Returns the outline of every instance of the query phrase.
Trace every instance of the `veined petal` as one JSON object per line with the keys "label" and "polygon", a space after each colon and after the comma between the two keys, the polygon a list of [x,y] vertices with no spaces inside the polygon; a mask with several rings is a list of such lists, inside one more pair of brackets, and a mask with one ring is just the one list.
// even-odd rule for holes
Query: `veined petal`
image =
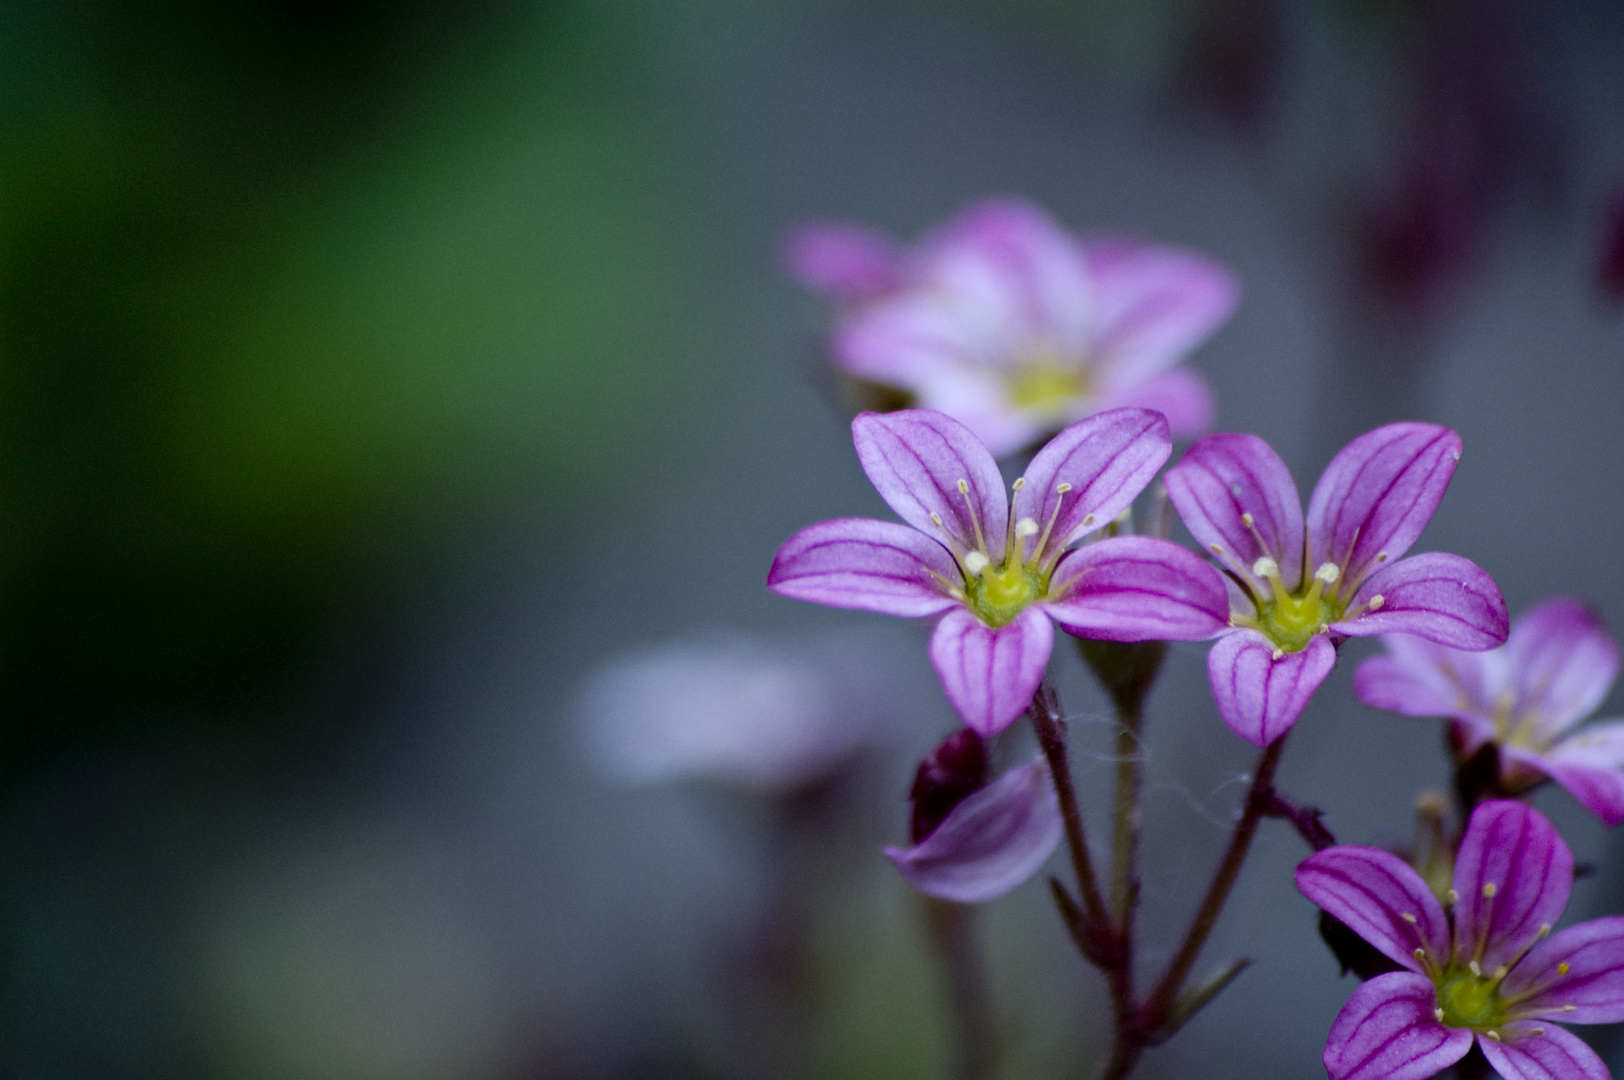
{"label": "veined petal", "polygon": [[927,617],[955,606],[958,602],[946,593],[941,580],[962,580],[957,564],[943,546],[909,526],[866,519],[838,519],[806,527],[781,545],[766,580],[769,588],[783,596],[836,607],[864,610],[904,617]]}
{"label": "veined petal", "polygon": [[1436,991],[1429,978],[1410,972],[1393,972],[1376,977],[1358,987],[1333,1022],[1322,1059],[1331,1080],[1419,1080],[1430,1078],[1463,1057],[1471,1047],[1473,1036],[1468,1029],[1450,1029],[1435,1021]]}
{"label": "veined petal", "polygon": [[[1353,597],[1348,610],[1360,613],[1331,625],[1334,631],[1352,636],[1367,636],[1380,633],[1407,633],[1456,649],[1481,652],[1505,642],[1510,621],[1503,596],[1491,577],[1468,559],[1447,553],[1423,553],[1390,565],[1366,577]],[[1383,598],[1377,610],[1360,610],[1374,603],[1377,596]]]}
{"label": "veined petal", "polygon": [[1502,984],[1501,995],[1511,998],[1530,995],[1516,1006],[1519,1011],[1571,1023],[1613,1023],[1624,1019],[1624,917],[1615,916],[1581,923],[1558,932],[1535,946],[1513,969]]}
{"label": "veined petal", "polygon": [[1093,334],[1093,351],[1099,358],[1102,381],[1119,385],[1141,381],[1165,371],[1206,339],[1233,311],[1241,295],[1238,279],[1224,267],[1207,258],[1177,248],[1120,239],[1090,240],[1082,245],[1092,272],[1097,302]]}
{"label": "veined petal", "polygon": [[1267,746],[1286,733],[1299,717],[1313,693],[1329,674],[1335,662],[1335,649],[1324,635],[1315,635],[1302,651],[1274,657],[1275,647],[1260,632],[1248,629],[1234,631],[1219,638],[1208,655],[1209,676],[1220,715],[1237,735],[1257,746]]}
{"label": "veined petal", "polygon": [[1388,655],[1366,659],[1357,672],[1354,685],[1357,696],[1367,705],[1415,717],[1453,717],[1492,724],[1494,674],[1499,671],[1492,652],[1461,652],[1409,634],[1387,634],[1381,638]]}
{"label": "veined petal", "polygon": [[900,284],[902,256],[896,244],[888,236],[867,227],[835,222],[809,222],[795,226],[785,235],[780,252],[781,264],[790,276],[808,288],[844,301],[867,300],[895,289]]}
{"label": "veined petal", "polygon": [[1171,541],[1147,537],[1108,538],[1068,552],[1056,567],[1050,583],[1050,594],[1059,597],[1041,606],[1068,632],[1081,637],[1116,641],[1199,640],[1211,637],[1226,629],[1229,610],[1223,579],[1205,560]]}
{"label": "veined petal", "polygon": [[1556,736],[1596,709],[1607,695],[1619,671],[1620,649],[1597,616],[1584,605],[1572,599],[1555,599],[1526,612],[1517,619],[1506,645],[1506,658],[1519,713],[1531,713],[1538,717],[1537,732],[1540,741]]}
{"label": "veined petal", "polygon": [[1356,845],[1339,845],[1316,853],[1299,864],[1295,877],[1297,888],[1316,905],[1338,919],[1385,956],[1412,972],[1424,970],[1414,953],[1419,946],[1437,963],[1447,960],[1449,953],[1449,925],[1443,910],[1427,884],[1412,867],[1387,851]]}
{"label": "veined petal", "polygon": [[1554,1025],[1509,1024],[1509,1033],[1502,1033],[1499,1041],[1480,1036],[1478,1043],[1492,1068],[1504,1080],[1612,1080],[1609,1071],[1594,1051],[1574,1034]]}
{"label": "veined petal", "polygon": [[1084,353],[1094,319],[1093,283],[1090,268],[1077,241],[1036,206],[1011,198],[988,199],[973,205],[924,242],[919,263],[921,276],[929,285],[949,295],[958,306],[985,319],[989,332],[1015,344],[1046,345],[1070,356]]}
{"label": "veined petal", "polygon": [[[930,537],[942,536],[966,551],[983,549],[994,564],[1003,561],[1009,506],[999,470],[990,452],[963,424],[943,414],[925,410],[904,410],[887,414],[863,413],[853,420],[854,443],[863,468],[881,496],[904,520]],[[968,490],[961,494],[958,484],[965,481]],[[931,520],[935,513],[942,524]]]}
{"label": "veined petal", "polygon": [[[1197,442],[1163,480],[1170,498],[1194,538],[1233,571],[1254,582],[1266,596],[1270,586],[1252,575],[1252,566],[1262,555],[1274,559],[1288,588],[1296,587],[1302,578],[1303,514],[1297,489],[1284,463],[1264,441],[1249,434],[1213,434]],[[1242,515],[1250,515],[1252,526],[1247,528]]]}
{"label": "veined petal", "polygon": [[1502,747],[1502,756],[1512,756],[1518,762],[1548,775],[1572,794],[1580,803],[1611,827],[1624,821],[1624,724],[1617,721],[1588,725],[1559,742],[1543,755],[1514,747]]}
{"label": "veined petal", "polygon": [[984,737],[992,737],[1010,726],[1029,705],[1040,684],[1053,644],[1053,626],[1047,614],[1037,607],[1029,608],[1008,626],[991,628],[962,606],[947,613],[936,626],[929,652],[947,697],[965,723]]}
{"label": "veined petal", "polygon": [[984,902],[1005,895],[1033,875],[1050,856],[1064,833],[1053,784],[1046,762],[1041,758],[1015,769],[960,802],[928,837],[914,847],[884,849],[906,881],[919,892],[941,899],[964,903]]}
{"label": "veined petal", "polygon": [[1455,432],[1433,424],[1401,423],[1384,426],[1355,439],[1334,457],[1316,485],[1306,514],[1312,567],[1328,562],[1339,566],[1345,579],[1357,583],[1384,553],[1387,560],[1399,560],[1421,534],[1442,498],[1461,455],[1461,440]]}
{"label": "veined petal", "polygon": [[1168,420],[1171,435],[1176,438],[1199,436],[1211,429],[1216,407],[1211,389],[1201,375],[1189,367],[1177,367],[1136,382],[1128,383],[1102,390],[1098,401],[1090,403],[1097,410],[1119,407],[1135,407],[1162,413]]}
{"label": "veined petal", "polygon": [[1100,413],[1066,427],[1035,455],[1025,474],[1025,484],[1014,496],[1016,520],[1029,519],[1048,531],[1047,552],[1062,549],[1089,532],[1105,526],[1132,503],[1172,452],[1166,417],[1146,410],[1123,408]]}
{"label": "veined petal", "polygon": [[1471,816],[1456,859],[1452,885],[1460,897],[1454,908],[1454,948],[1458,960],[1476,960],[1486,973],[1511,963],[1525,947],[1539,937],[1541,927],[1555,925],[1567,905],[1572,883],[1573,857],[1570,849],[1543,815],[1518,801],[1498,800],[1480,804]]}

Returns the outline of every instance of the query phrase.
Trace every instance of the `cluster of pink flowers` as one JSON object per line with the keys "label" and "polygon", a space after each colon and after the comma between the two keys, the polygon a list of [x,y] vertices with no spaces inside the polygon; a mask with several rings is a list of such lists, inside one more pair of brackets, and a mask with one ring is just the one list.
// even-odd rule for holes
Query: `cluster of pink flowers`
{"label": "cluster of pink flowers", "polygon": [[[919,765],[909,848],[887,850],[906,880],[921,892],[962,903],[989,900],[1019,885],[1041,866],[1069,828],[1085,894],[1092,886],[1079,824],[1062,819],[1070,781],[1043,757],[993,778],[984,744],[1032,711],[1060,629],[1078,638],[1117,643],[1214,640],[1207,663],[1217,715],[1270,764],[1349,638],[1379,636],[1387,651],[1358,670],[1357,695],[1379,709],[1447,719],[1461,777],[1463,829],[1450,846],[1454,885],[1436,894],[1416,867],[1389,851],[1321,842],[1296,873],[1300,891],[1398,967],[1363,984],[1332,1024],[1324,1061],[1332,1080],[1429,1077],[1477,1046],[1507,1080],[1607,1076],[1596,1055],[1552,1021],[1595,1023],[1624,1019],[1624,917],[1551,931],[1567,902],[1573,857],[1547,820],[1514,798],[1552,778],[1609,825],[1624,820],[1624,720],[1570,730],[1600,704],[1618,672],[1620,651],[1593,614],[1575,601],[1548,602],[1511,627],[1499,587],[1471,560],[1449,553],[1409,554],[1441,502],[1462,455],[1459,435],[1432,423],[1396,422],[1357,437],[1332,459],[1304,507],[1288,468],[1264,441],[1248,434],[1207,434],[1163,474],[1176,437],[1201,435],[1214,414],[1206,384],[1180,361],[1230,315],[1239,290],[1225,269],[1191,253],[1134,241],[1076,239],[1030,205],[999,199],[975,205],[909,250],[856,226],[814,225],[794,233],[785,254],[793,275],[836,302],[831,357],[847,375],[888,386],[919,407],[858,415],[851,426],[860,465],[902,523],[850,518],[808,526],[780,547],[767,580],[780,595],[832,606],[935,621],[928,651],[946,698],[965,724]],[[1106,971],[1133,915],[1083,913],[1061,895],[1062,910],[1089,957]],[[1198,550],[1156,535],[1133,535],[1130,508],[1157,476]],[[1167,1002],[1118,1007],[1128,1062],[1153,1036],[1132,1026]],[[1247,813],[1292,817],[1311,840],[1320,835],[1272,789],[1258,788]],[[996,460],[1054,432],[1007,487]]]}

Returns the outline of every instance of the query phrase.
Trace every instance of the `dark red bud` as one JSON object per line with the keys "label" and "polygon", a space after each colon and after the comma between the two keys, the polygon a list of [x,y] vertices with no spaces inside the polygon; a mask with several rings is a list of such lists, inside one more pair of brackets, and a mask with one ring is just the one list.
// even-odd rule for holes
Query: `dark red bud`
{"label": "dark red bud", "polygon": [[938,747],[925,756],[919,764],[911,790],[910,841],[916,845],[934,832],[958,804],[989,782],[989,766],[985,743],[977,733],[967,728],[949,735]]}

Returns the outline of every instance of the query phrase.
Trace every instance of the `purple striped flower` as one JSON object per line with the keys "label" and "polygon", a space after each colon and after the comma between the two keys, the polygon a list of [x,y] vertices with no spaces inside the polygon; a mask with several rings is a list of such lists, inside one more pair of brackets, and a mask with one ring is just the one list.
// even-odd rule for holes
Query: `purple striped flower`
{"label": "purple striped flower", "polygon": [[1611,826],[1624,821],[1624,721],[1606,721],[1573,730],[1605,698],[1619,670],[1620,648],[1593,613],[1576,601],[1557,598],[1520,616],[1503,647],[1487,652],[1465,652],[1402,635],[1384,636],[1387,654],[1364,662],[1355,679],[1356,694],[1367,704],[1408,715],[1448,717],[1452,722],[1452,740],[1463,761],[1491,742],[1497,745],[1502,787],[1513,794],[1549,778],[1564,786],[1588,809]]}
{"label": "purple striped flower", "polygon": [[1376,977],[1358,988],[1333,1022],[1323,1059],[1331,1080],[1417,1080],[1437,1074],[1464,1056],[1475,1039],[1494,1069],[1506,1080],[1607,1080],[1606,1066],[1582,1041],[1554,1023],[1607,1023],[1624,1020],[1624,917],[1601,918],[1551,933],[1567,904],[1572,882],[1573,854],[1543,815],[1513,800],[1482,803],[1471,817],[1458,854],[1446,910],[1416,871],[1388,851],[1351,845],[1330,848],[1305,859],[1295,874],[1299,890],[1403,969]]}
{"label": "purple striped flower", "polygon": [[1210,551],[1231,582],[1231,632],[1221,637],[1209,653],[1209,673],[1221,716],[1238,735],[1259,746],[1268,745],[1288,731],[1335,663],[1336,647],[1345,637],[1403,632],[1463,650],[1486,650],[1506,640],[1508,615],[1499,589],[1487,574],[1462,556],[1431,553],[1402,558],[1430,520],[1460,459],[1461,443],[1454,431],[1428,424],[1401,422],[1361,435],[1336,455],[1316,485],[1305,518],[1296,486],[1282,461],[1262,440],[1248,434],[1219,434],[1200,440],[1166,476],[1168,494],[1194,538]]}
{"label": "purple striped flower", "polygon": [[1226,269],[1189,251],[1119,239],[1077,239],[1030,203],[995,198],[973,205],[907,252],[871,229],[834,223],[802,226],[787,237],[784,258],[790,274],[843,306],[831,347],[835,363],[853,376],[905,390],[918,405],[947,413],[964,423],[998,456],[1016,450],[1067,422],[1117,406],[1154,408],[1168,416],[1174,434],[1195,435],[1210,428],[1213,405],[1204,381],[1179,363],[1226,319],[1238,301],[1238,284]]}
{"label": "purple striped flower", "polygon": [[1198,556],[1163,539],[1122,536],[1072,547],[1125,511],[1171,453],[1166,418],[1142,409],[1117,409],[1070,425],[1037,453],[1010,497],[991,453],[963,424],[926,409],[859,415],[852,424],[858,459],[879,493],[908,525],[864,519],[839,519],[804,528],[779,548],[767,584],[781,595],[828,605],[909,617],[938,617],[929,652],[948,698],[968,725],[987,737],[1006,728],[1026,709],[1041,680],[1053,643],[1052,620],[1077,636],[1119,641],[1203,639],[1223,629],[1227,609],[1222,579]]}
{"label": "purple striped flower", "polygon": [[961,728],[922,760],[911,793],[910,848],[887,847],[885,851],[905,880],[919,892],[941,899],[964,903],[985,902],[1006,894],[1035,874],[1057,846],[1064,832],[1052,776],[1041,756],[989,783],[985,744],[974,731]]}

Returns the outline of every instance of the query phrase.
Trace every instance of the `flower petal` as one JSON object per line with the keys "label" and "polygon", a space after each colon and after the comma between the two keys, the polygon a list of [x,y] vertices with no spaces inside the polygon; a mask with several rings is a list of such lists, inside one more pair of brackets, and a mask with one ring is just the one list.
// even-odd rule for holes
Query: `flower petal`
{"label": "flower petal", "polygon": [[1012,198],[988,199],[973,205],[924,242],[920,257],[920,273],[929,289],[945,293],[959,309],[984,321],[989,337],[1017,346],[1045,345],[1067,355],[1083,355],[1094,319],[1092,272],[1077,241],[1036,206]]}
{"label": "flower petal", "polygon": [[915,529],[897,523],[851,518],[818,523],[798,532],[781,546],[768,573],[767,586],[780,595],[830,606],[871,611],[903,617],[924,617],[955,607],[958,601],[947,595],[940,579],[962,580],[959,568],[944,547]]}
{"label": "flower petal", "polygon": [[1059,562],[1050,581],[1050,593],[1061,597],[1042,606],[1068,632],[1081,637],[1115,641],[1192,640],[1208,639],[1225,629],[1230,609],[1223,579],[1206,561],[1184,548],[1165,540],[1147,537],[1108,538],[1068,552]]}
{"label": "flower petal", "polygon": [[1408,634],[1387,634],[1382,639],[1388,655],[1369,658],[1359,667],[1354,684],[1356,694],[1366,705],[1416,717],[1453,717],[1488,722],[1494,707],[1494,676],[1498,671],[1495,652],[1461,652]]}
{"label": "flower petal", "polygon": [[1454,431],[1431,424],[1401,423],[1382,427],[1356,438],[1334,457],[1316,485],[1307,514],[1311,570],[1327,562],[1338,565],[1349,582],[1358,583],[1384,552],[1387,560],[1399,560],[1420,535],[1441,500],[1461,455],[1461,441]]}
{"label": "flower petal", "polygon": [[1315,635],[1304,650],[1274,658],[1275,648],[1261,633],[1253,630],[1238,630],[1220,637],[1208,655],[1209,675],[1220,715],[1236,734],[1257,746],[1267,746],[1286,733],[1297,720],[1313,693],[1329,674],[1335,662],[1335,650],[1324,635]]}
{"label": "flower petal", "polygon": [[980,383],[1002,395],[1003,385],[989,359],[988,350],[1001,347],[999,342],[967,320],[965,311],[940,294],[906,291],[871,303],[851,315],[835,331],[830,348],[839,366],[853,375],[915,391],[922,397],[932,397],[940,384],[972,374],[981,375]]}
{"label": "flower petal", "polygon": [[[1212,435],[1197,442],[1167,474],[1164,482],[1170,498],[1188,529],[1198,542],[1233,571],[1257,584],[1266,596],[1269,586],[1252,575],[1252,566],[1259,557],[1267,555],[1277,561],[1283,581],[1291,588],[1300,583],[1302,571],[1303,517],[1298,491],[1284,463],[1263,440],[1248,434],[1225,434]],[[1247,528],[1242,515],[1250,515],[1252,526]]]}
{"label": "flower petal", "polygon": [[1581,923],[1561,931],[1536,945],[1512,970],[1501,986],[1504,997],[1531,996],[1517,1005],[1519,1010],[1570,1023],[1613,1023],[1624,1019],[1624,917],[1615,916]]}
{"label": "flower petal", "polygon": [[1502,1034],[1501,1042],[1481,1037],[1478,1042],[1491,1067],[1504,1080],[1612,1080],[1609,1071],[1593,1050],[1574,1034],[1554,1025],[1540,1027],[1538,1035],[1526,1025],[1517,1025],[1525,1030],[1512,1035]]}
{"label": "flower petal", "polygon": [[1097,411],[1118,407],[1136,407],[1162,413],[1168,420],[1171,436],[1178,438],[1198,436],[1210,430],[1216,410],[1213,394],[1205,379],[1190,367],[1178,367],[1143,380],[1102,391],[1099,399],[1092,404]]}
{"label": "flower petal", "polygon": [[1449,953],[1449,924],[1441,906],[1420,874],[1398,857],[1380,849],[1354,845],[1339,845],[1316,853],[1299,864],[1295,877],[1297,889],[1322,909],[1340,920],[1378,951],[1411,972],[1423,970],[1413,951],[1420,946],[1436,961],[1447,960]]}
{"label": "flower petal", "polygon": [[780,252],[781,264],[790,276],[809,289],[845,301],[867,300],[893,290],[900,282],[902,256],[895,243],[882,233],[862,226],[835,222],[807,222],[794,227],[785,235]]}
{"label": "flower petal", "polygon": [[1333,624],[1332,630],[1352,636],[1366,636],[1382,633],[1407,633],[1460,650],[1482,651],[1504,643],[1510,623],[1504,599],[1493,579],[1468,559],[1447,553],[1425,553],[1392,564],[1368,576],[1353,597],[1348,610],[1357,611],[1381,597],[1380,607]]}
{"label": "flower petal", "polygon": [[1097,306],[1094,317],[1093,349],[1100,362],[1102,380],[1115,385],[1137,382],[1164,372],[1208,337],[1233,311],[1241,294],[1238,280],[1229,270],[1209,259],[1177,248],[1120,239],[1088,240],[1082,245],[1092,272]]}
{"label": "flower petal", "polygon": [[1522,614],[1513,627],[1506,646],[1507,662],[1520,714],[1532,713],[1538,717],[1536,744],[1556,736],[1596,709],[1607,695],[1619,671],[1620,649],[1597,616],[1579,601],[1556,598]]}
{"label": "flower petal", "polygon": [[1565,788],[1583,805],[1610,826],[1624,822],[1624,723],[1614,721],[1588,725],[1559,742],[1544,755],[1526,755],[1538,759],[1532,763],[1536,769],[1545,772]]}
{"label": "flower petal", "polygon": [[[1008,501],[996,462],[981,442],[963,424],[943,414],[926,410],[904,410],[887,414],[861,413],[852,423],[854,442],[862,466],[879,493],[899,516],[929,537],[944,537],[968,552],[982,547],[995,565],[1003,560],[1008,516]],[[968,485],[965,494],[958,489],[961,481]],[[941,524],[931,520],[934,513]]]}
{"label": "flower petal", "polygon": [[925,840],[907,850],[887,846],[886,853],[912,888],[935,898],[964,903],[984,902],[1005,895],[1033,875],[1049,857],[1064,834],[1052,778],[1042,757],[1015,769],[960,802]]}
{"label": "flower petal", "polygon": [[1379,976],[1358,987],[1333,1022],[1322,1059],[1331,1080],[1421,1080],[1432,1077],[1464,1056],[1470,1048],[1473,1036],[1469,1030],[1447,1028],[1435,1021],[1436,991],[1429,978],[1410,972],[1395,972]]}
{"label": "flower petal", "polygon": [[1146,410],[1122,408],[1097,414],[1066,427],[1036,454],[1025,472],[1025,484],[1014,495],[1016,520],[1031,519],[1048,532],[1047,551],[1055,551],[1104,526],[1129,507],[1172,452],[1166,417]]}
{"label": "flower petal", "polygon": [[1514,800],[1497,800],[1480,804],[1471,816],[1457,856],[1453,880],[1459,899],[1454,908],[1454,948],[1458,958],[1478,961],[1485,973],[1512,963],[1523,949],[1539,937],[1541,927],[1555,925],[1566,906],[1572,886],[1573,859],[1571,851],[1544,815]]}
{"label": "flower petal", "polygon": [[984,737],[992,737],[1010,726],[1027,708],[1040,683],[1053,645],[1053,626],[1047,614],[1033,606],[1013,622],[1000,628],[988,627],[965,607],[948,612],[938,623],[930,645],[931,658],[949,700],[966,724]]}

